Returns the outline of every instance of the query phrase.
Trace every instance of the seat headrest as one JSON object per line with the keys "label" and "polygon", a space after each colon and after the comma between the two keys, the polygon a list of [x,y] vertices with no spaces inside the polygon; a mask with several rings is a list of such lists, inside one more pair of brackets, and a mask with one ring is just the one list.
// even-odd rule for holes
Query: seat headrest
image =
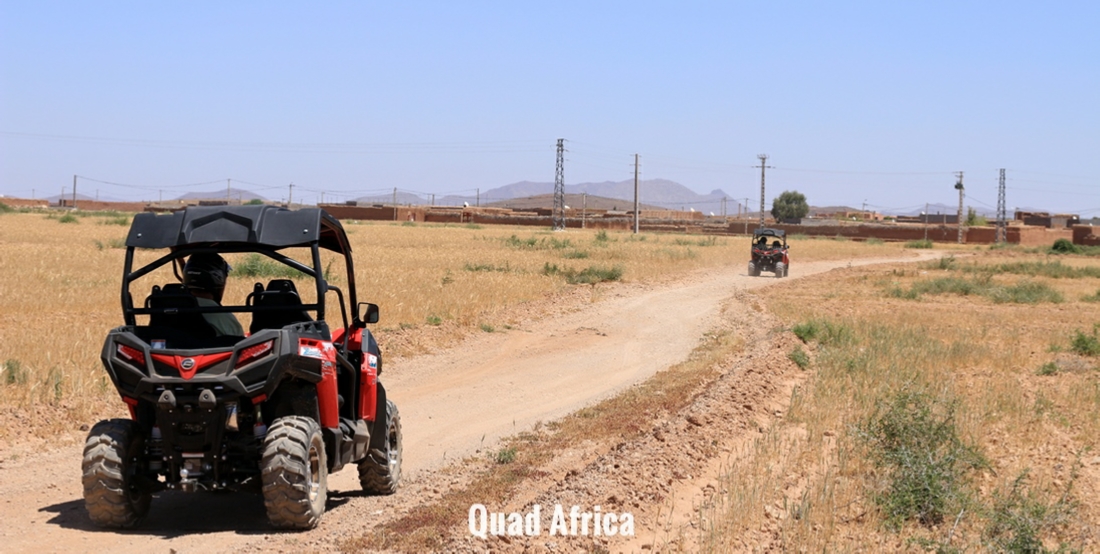
{"label": "seat headrest", "polygon": [[272,279],[267,286],[266,291],[292,292],[296,294],[298,292],[293,281],[289,279]]}

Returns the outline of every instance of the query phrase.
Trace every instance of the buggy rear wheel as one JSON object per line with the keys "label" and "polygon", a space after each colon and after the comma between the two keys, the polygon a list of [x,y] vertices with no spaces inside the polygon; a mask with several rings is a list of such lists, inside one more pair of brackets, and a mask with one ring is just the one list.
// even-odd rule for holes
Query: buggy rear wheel
{"label": "buggy rear wheel", "polygon": [[786,277],[787,273],[787,265],[782,262],[778,262],[775,267],[775,274],[777,278],[781,278]]}
{"label": "buggy rear wheel", "polygon": [[141,521],[148,511],[151,501],[151,491],[137,481],[139,458],[143,453],[144,441],[135,421],[125,419],[113,419],[98,422],[90,431],[85,444],[82,465],[82,478],[85,506],[92,521],[100,526],[120,528],[132,527]]}
{"label": "buggy rear wheel", "polygon": [[756,265],[752,262],[748,262],[748,268],[747,272],[749,276],[759,276],[760,272]]}
{"label": "buggy rear wheel", "polygon": [[318,423],[313,418],[298,416],[287,416],[276,419],[271,425],[264,441],[261,465],[264,502],[269,520],[275,527],[293,529],[310,529],[317,526],[324,512],[327,498],[327,461],[323,437]]}
{"label": "buggy rear wheel", "polygon": [[366,458],[358,464],[359,477],[362,490],[370,494],[385,495],[393,494],[396,490],[400,479],[402,450],[401,426],[399,413],[395,404],[387,399],[386,406],[386,427],[387,431],[385,451],[377,449],[372,449]]}

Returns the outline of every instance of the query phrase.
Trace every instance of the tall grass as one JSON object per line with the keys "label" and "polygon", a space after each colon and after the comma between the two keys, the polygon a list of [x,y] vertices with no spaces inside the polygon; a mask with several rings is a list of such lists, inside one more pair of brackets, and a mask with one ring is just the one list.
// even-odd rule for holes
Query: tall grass
{"label": "tall grass", "polygon": [[[940,303],[885,301],[871,293],[882,270],[868,270],[807,281],[796,289],[765,291],[768,305],[814,353],[809,382],[795,391],[785,417],[770,427],[742,454],[734,458],[717,488],[724,490],[701,516],[708,524],[699,542],[713,553],[745,549],[745,537],[773,537],[770,548],[781,551],[893,551],[913,548],[940,551],[1045,551],[1053,545],[1072,552],[1100,516],[1093,510],[1085,511],[1071,487],[1076,470],[1075,453],[1095,444],[1100,428],[1100,386],[1093,371],[1035,371],[1036,366],[1058,368],[1046,346],[1071,339],[1071,350],[1086,356],[1100,348],[1096,334],[1073,329],[1081,320],[1100,321],[1100,306],[1084,303],[1071,319],[1057,304],[990,304],[977,295],[955,299],[949,318]],[[1028,487],[996,486],[995,479],[1025,474],[1035,476]],[[781,507],[780,517],[769,516],[764,507]]]}
{"label": "tall grass", "polygon": [[915,300],[926,294],[933,295],[952,294],[964,296],[984,296],[996,303],[1015,303],[1032,304],[1044,302],[1059,303],[1065,299],[1059,291],[1044,283],[1032,281],[1023,281],[1010,285],[999,284],[987,275],[976,279],[969,279],[954,277],[945,277],[915,281],[907,291],[897,286],[887,291],[891,297]]}

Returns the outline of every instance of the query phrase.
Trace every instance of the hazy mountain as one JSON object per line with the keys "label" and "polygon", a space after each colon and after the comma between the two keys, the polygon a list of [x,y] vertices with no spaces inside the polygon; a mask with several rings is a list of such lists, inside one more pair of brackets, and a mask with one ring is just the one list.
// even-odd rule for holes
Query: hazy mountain
{"label": "hazy mountain", "polygon": [[[676,182],[664,179],[652,179],[639,181],[639,199],[643,204],[670,209],[683,210],[694,209],[698,211],[720,213],[723,197],[729,198],[726,204],[727,213],[737,213],[738,203],[722,190],[718,189],[704,195],[699,194]],[[480,192],[480,204],[494,203],[514,199],[551,194],[555,191],[553,183],[524,181]],[[632,208],[634,189],[633,179],[615,182],[609,181],[594,183],[582,183],[564,186],[565,194],[578,195],[585,194],[629,202]],[[472,205],[479,200],[471,196],[449,196],[437,199],[436,203],[443,205],[460,205],[465,202]]]}
{"label": "hazy mountain", "polygon": [[[927,205],[927,213],[934,215],[940,214],[947,215],[956,215],[958,211],[958,204],[950,205],[939,203],[933,203]],[[964,204],[964,218],[971,207],[978,215],[995,218],[996,216],[996,210],[987,208],[979,205]],[[900,213],[892,213],[889,215],[919,216],[926,210],[922,206],[921,208]],[[1008,210],[1010,218],[1012,214],[1012,210]]]}
{"label": "hazy mountain", "polygon": [[[194,192],[188,193],[176,198],[176,200],[221,200],[227,197],[227,189],[219,189],[208,192]],[[234,200],[238,200],[246,202],[250,200],[257,199],[267,201],[268,199],[255,193],[242,189],[228,188],[228,197]]]}
{"label": "hazy mountain", "polygon": [[[395,197],[393,193],[359,197],[353,200],[360,205],[366,205],[379,204],[390,205],[394,203]],[[400,205],[423,205],[430,203],[430,197],[426,199],[412,193],[398,191],[396,195],[396,202]]]}

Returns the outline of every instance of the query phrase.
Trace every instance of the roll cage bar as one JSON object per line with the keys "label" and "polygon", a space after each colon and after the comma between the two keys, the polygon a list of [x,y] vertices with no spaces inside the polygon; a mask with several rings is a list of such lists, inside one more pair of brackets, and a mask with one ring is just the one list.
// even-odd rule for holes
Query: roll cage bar
{"label": "roll cage bar", "polygon": [[[135,216],[128,235],[121,291],[121,300],[125,325],[136,325],[136,315],[166,313],[168,309],[135,307],[129,290],[132,283],[170,262],[178,279],[177,260],[196,253],[259,253],[293,268],[314,279],[316,283],[317,303],[301,305],[302,310],[316,311],[318,321],[325,317],[325,293],[331,290],[337,293],[344,325],[348,326],[343,290],[328,284],[321,268],[320,247],[343,255],[347,272],[350,305],[353,324],[360,321],[350,244],[341,223],[322,209],[308,208],[293,211],[274,206],[217,206],[212,207],[191,207],[166,215],[142,213]],[[280,307],[240,305],[196,308],[170,308],[176,312],[243,313],[272,310]],[[171,252],[135,270],[133,266],[136,248],[169,248]],[[278,251],[290,247],[309,247],[311,255],[312,268]]]}

